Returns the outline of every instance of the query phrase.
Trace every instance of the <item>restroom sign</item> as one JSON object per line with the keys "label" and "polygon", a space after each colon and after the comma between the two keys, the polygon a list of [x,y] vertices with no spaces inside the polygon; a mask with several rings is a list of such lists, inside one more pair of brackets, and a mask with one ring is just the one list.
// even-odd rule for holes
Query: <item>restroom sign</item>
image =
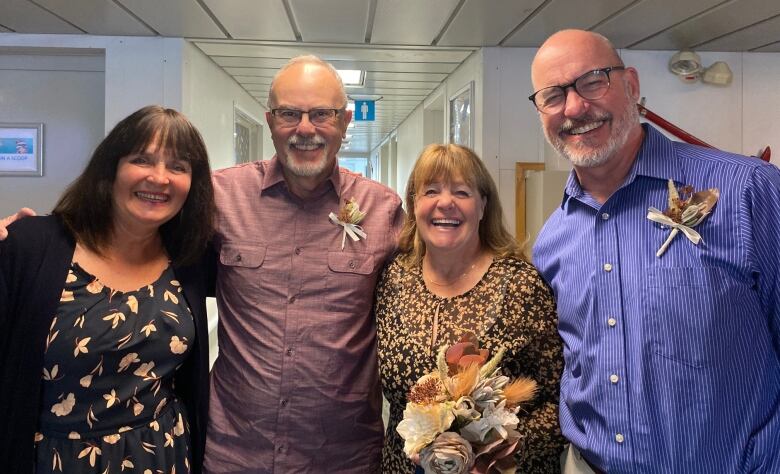
{"label": "restroom sign", "polygon": [[375,121],[375,100],[354,100],[355,110],[353,116],[356,121]]}

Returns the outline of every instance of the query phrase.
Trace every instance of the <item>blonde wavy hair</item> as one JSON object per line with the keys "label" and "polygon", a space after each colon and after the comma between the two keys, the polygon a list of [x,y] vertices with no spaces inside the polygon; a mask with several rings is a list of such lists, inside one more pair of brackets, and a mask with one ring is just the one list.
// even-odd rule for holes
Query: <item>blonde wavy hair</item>
{"label": "blonde wavy hair", "polygon": [[486,200],[485,211],[478,230],[481,247],[492,252],[497,257],[514,257],[525,261],[521,246],[507,230],[496,186],[482,160],[469,148],[452,144],[433,144],[427,146],[419,156],[412,170],[406,186],[405,201],[407,212],[399,239],[400,262],[407,267],[420,265],[427,249],[417,230],[416,218],[414,214],[416,193],[425,186],[435,182],[451,183],[456,180],[461,180],[474,189]]}

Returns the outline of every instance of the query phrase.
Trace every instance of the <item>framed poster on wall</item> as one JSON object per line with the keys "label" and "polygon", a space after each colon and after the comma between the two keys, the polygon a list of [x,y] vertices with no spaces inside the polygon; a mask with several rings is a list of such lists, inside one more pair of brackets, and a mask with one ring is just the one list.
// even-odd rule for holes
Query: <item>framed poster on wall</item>
{"label": "framed poster on wall", "polygon": [[0,123],[0,176],[43,176],[43,123]]}
{"label": "framed poster on wall", "polygon": [[449,112],[450,128],[449,139],[450,143],[461,145],[471,148],[473,147],[473,113],[474,95],[473,80],[456,92],[449,100]]}

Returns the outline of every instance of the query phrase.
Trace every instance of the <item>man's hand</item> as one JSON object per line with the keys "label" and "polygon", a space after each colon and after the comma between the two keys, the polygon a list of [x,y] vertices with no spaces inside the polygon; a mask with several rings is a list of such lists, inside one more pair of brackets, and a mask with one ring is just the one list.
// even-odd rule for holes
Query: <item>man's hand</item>
{"label": "man's hand", "polygon": [[0,219],[0,240],[5,240],[8,235],[7,228],[9,225],[17,220],[27,216],[35,216],[36,212],[34,210],[24,207],[26,208],[22,208],[16,213],[7,217]]}

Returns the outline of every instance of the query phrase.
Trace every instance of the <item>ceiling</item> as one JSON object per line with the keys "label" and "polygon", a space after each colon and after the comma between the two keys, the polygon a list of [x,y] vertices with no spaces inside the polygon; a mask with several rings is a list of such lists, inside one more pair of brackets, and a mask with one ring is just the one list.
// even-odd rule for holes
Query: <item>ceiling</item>
{"label": "ceiling", "polygon": [[315,53],[339,67],[366,70],[365,86],[347,90],[354,98],[379,98],[376,122],[359,122],[351,131],[350,152],[368,152],[384,138],[473,51],[481,46],[536,47],[551,33],[563,28],[586,28],[607,35],[619,48],[661,50],[689,48],[706,51],[780,52],[780,2],[776,0],[287,0],[0,0],[0,32],[184,37],[189,39],[264,105],[273,73],[293,55]]}

